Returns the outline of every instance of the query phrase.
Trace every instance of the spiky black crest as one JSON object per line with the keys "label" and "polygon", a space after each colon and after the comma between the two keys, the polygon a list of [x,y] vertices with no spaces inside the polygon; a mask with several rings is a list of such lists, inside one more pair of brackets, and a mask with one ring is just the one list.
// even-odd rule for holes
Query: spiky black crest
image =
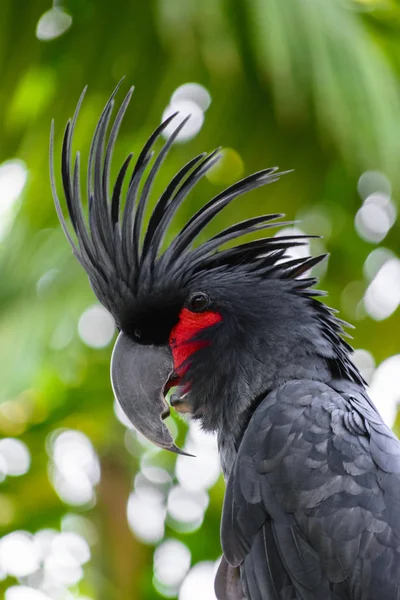
{"label": "spiky black crest", "polygon": [[[144,146],[137,159],[130,177],[125,202],[121,202],[122,187],[132,158],[132,153],[124,161],[117,176],[110,197],[109,184],[110,167],[114,147],[122,121],[133,93],[133,86],[127,93],[118,111],[107,139],[118,84],[105,106],[95,130],[90,149],[87,179],[88,225],[84,215],[81,192],[79,151],[73,159],[72,148],[73,134],[86,89],[82,93],[73,117],[67,124],[62,145],[62,181],[69,215],[77,240],[76,244],[67,226],[56,190],[53,161],[54,127],[52,123],[50,146],[50,165],[52,190],[59,219],[75,255],[86,271],[96,296],[112,313],[118,325],[122,328],[133,306],[165,285],[176,290],[183,287],[195,276],[204,271],[244,268],[264,278],[292,278],[297,292],[310,298],[324,293],[309,289],[317,282],[315,278],[298,278],[323,259],[326,255],[289,260],[284,260],[287,249],[304,244],[306,238],[315,236],[289,235],[262,238],[226,249],[220,249],[225,244],[248,233],[290,224],[277,220],[285,215],[279,214],[264,215],[248,219],[225,229],[201,245],[193,247],[194,240],[207,224],[235,198],[249,191],[278,180],[280,175],[277,168],[269,168],[248,176],[220,193],[203,206],[188,222],[163,253],[161,247],[174,214],[196,184],[219,159],[218,151],[198,155],[182,167],[165,189],[156,203],[145,231],[143,231],[143,218],[154,180],[168,152],[189,117],[180,121],[151,164],[154,155],[153,146],[172,120],[178,119],[178,113],[173,114],[156,129]],[[314,300],[315,306],[326,326],[326,335],[334,339],[345,354],[350,347],[341,339],[342,322],[334,316],[332,310]]]}

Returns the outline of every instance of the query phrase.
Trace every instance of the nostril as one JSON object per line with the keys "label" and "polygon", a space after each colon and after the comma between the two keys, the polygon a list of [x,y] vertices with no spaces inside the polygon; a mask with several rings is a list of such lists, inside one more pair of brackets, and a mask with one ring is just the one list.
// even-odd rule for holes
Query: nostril
{"label": "nostril", "polygon": [[137,341],[141,340],[142,336],[142,330],[139,328],[135,328],[133,332],[133,336]]}

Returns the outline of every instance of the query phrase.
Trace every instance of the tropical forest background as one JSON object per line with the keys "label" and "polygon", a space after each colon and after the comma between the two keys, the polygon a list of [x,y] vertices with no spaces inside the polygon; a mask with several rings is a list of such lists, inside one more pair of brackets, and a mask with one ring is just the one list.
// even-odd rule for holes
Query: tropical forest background
{"label": "tropical forest background", "polygon": [[60,148],[63,131],[84,86],[89,85],[73,142],[85,161],[96,121],[115,84],[125,75],[116,103],[120,103],[131,85],[136,87],[113,158],[112,177],[129,151],[136,154],[164,116],[175,110],[193,115],[170,154],[154,186],[154,201],[176,171],[196,154],[222,146],[223,160],[192,193],[171,227],[171,237],[193,211],[227,185],[256,170],[275,165],[293,171],[278,182],[236,201],[209,226],[209,234],[236,220],[269,212],[284,212],[303,233],[323,235],[298,252],[330,253],[319,271],[321,287],[329,292],[328,302],[340,310],[342,318],[353,323],[354,359],[371,385],[370,392],[387,422],[395,428],[400,389],[400,232],[398,214],[400,183],[400,4],[394,0],[54,0],[1,0],[0,34],[0,597],[10,600],[150,600],[178,597],[182,600],[214,600],[212,578],[220,555],[219,522],[224,488],[213,438],[171,416],[170,426],[182,445],[198,457],[178,457],[149,445],[131,427],[114,402],[109,379],[109,361],[116,329],[110,315],[97,303],[82,269],[74,258],[57,221],[49,184],[48,148],[51,119],[55,120],[56,178],[60,194]]}

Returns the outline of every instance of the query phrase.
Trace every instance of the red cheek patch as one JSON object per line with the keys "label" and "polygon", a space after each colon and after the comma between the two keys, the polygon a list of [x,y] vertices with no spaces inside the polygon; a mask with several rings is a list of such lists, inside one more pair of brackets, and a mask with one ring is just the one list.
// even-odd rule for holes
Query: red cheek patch
{"label": "red cheek patch", "polygon": [[199,313],[195,313],[185,308],[180,311],[178,322],[172,330],[169,339],[169,343],[172,351],[175,371],[179,375],[183,375],[186,369],[182,369],[182,364],[196,351],[201,348],[206,346],[208,342],[200,340],[196,341],[189,341],[197,334],[204,329],[222,321],[222,317],[219,313],[210,311]]}

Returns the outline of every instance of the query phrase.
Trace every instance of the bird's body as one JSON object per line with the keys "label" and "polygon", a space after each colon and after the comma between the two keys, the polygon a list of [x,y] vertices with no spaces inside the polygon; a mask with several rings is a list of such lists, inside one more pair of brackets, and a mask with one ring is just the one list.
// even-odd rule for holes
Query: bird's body
{"label": "bird's body", "polygon": [[[222,546],[229,565],[239,566],[246,597],[252,600],[394,600],[400,598],[400,472],[400,443],[383,422],[360,386],[342,380],[326,383],[310,380],[295,380],[282,385],[268,394],[257,407],[244,433],[236,454],[231,459],[222,522]],[[221,581],[217,581],[221,597],[242,598],[238,591],[226,597],[225,590],[229,577],[227,570],[221,569]]]}
{"label": "bird's body", "polygon": [[177,388],[170,405],[198,420],[205,430],[217,432],[221,461],[227,484],[221,530],[223,557],[216,581],[217,598],[224,600],[400,600],[400,442],[387,427],[369,399],[361,376],[351,360],[351,347],[343,340],[343,324],[333,311],[317,299],[322,293],[311,288],[317,281],[306,273],[324,257],[291,259],[285,251],[304,242],[302,235],[267,237],[221,250],[222,245],[247,233],[280,226],[279,214],[258,216],[229,227],[198,247],[193,244],[200,231],[237,196],[278,179],[277,169],[268,169],[247,177],[206,203],[162,252],[162,243],[171,219],[191,189],[217,160],[216,153],[196,157],[180,170],[157,201],[144,233],[142,223],[152,184],[160,166],[184,122],[179,124],[150,167],[153,144],[174,116],[160,126],[146,144],[133,169],[124,206],[120,208],[122,185],[131,156],[123,163],[109,199],[109,171],[114,142],[132,91],[121,105],[106,145],[106,136],[114,101],[114,93],[104,109],[93,138],[88,168],[89,226],[84,221],[80,192],[78,155],[72,167],[72,136],[80,104],[65,133],[62,158],[63,187],[77,244],[68,229],[58,199],[52,170],[53,189],[58,215],[75,255],[86,270],[96,296],[113,315],[120,331],[113,353],[111,373],[115,396],[134,425],[149,439],[163,448],[179,452],[162,420],[170,413],[165,398],[168,389]]}

